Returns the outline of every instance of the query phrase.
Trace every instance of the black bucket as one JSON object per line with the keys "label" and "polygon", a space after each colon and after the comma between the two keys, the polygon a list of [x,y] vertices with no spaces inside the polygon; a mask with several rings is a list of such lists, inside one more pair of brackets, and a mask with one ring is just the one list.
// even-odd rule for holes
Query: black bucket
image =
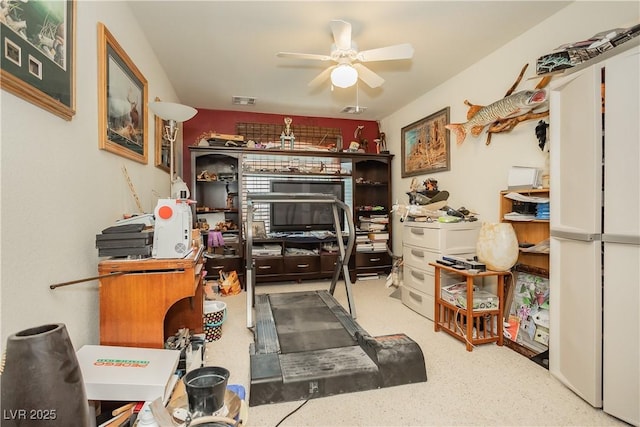
{"label": "black bucket", "polygon": [[228,379],[230,374],[228,370],[222,367],[212,366],[195,369],[187,374],[184,379],[185,386],[189,405],[189,411],[192,418],[203,416],[213,415],[218,411],[223,408],[225,395]]}

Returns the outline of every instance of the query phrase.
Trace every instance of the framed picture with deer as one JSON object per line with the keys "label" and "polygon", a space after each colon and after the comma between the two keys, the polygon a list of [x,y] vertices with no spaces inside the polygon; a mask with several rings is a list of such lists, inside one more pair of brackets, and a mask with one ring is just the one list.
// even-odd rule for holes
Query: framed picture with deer
{"label": "framed picture with deer", "polygon": [[148,163],[147,95],[147,82],[145,78],[113,36],[103,24],[99,22],[98,27],[99,91],[98,95],[99,105],[99,148],[122,156],[144,164]]}

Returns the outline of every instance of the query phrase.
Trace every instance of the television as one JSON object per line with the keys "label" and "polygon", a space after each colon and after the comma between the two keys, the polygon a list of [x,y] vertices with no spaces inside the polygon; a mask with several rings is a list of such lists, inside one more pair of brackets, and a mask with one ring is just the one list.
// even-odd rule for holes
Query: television
{"label": "television", "polygon": [[[323,230],[335,230],[332,203],[320,203],[296,202],[294,203],[272,203],[270,213],[270,231],[277,232]],[[278,181],[271,181],[271,191],[275,193],[287,193],[293,196],[297,193],[305,193],[328,194],[334,195],[339,201],[344,201],[344,183],[340,181],[308,181],[296,180]],[[339,207],[340,225],[344,231],[344,212]]]}

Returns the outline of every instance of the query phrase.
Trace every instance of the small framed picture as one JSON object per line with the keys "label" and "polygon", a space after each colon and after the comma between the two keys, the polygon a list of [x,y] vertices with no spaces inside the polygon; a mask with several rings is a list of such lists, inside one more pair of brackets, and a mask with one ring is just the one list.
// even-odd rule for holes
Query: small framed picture
{"label": "small framed picture", "polygon": [[[163,170],[168,173],[170,173],[171,161],[175,162],[175,158],[171,160],[171,143],[166,137],[165,127],[168,126],[168,121],[164,120],[157,116],[155,116],[155,166]],[[154,101],[162,101],[157,96]]]}
{"label": "small framed picture", "polygon": [[267,235],[264,221],[255,221],[252,223],[252,227],[253,237],[256,239],[266,239]]}
{"label": "small framed picture", "polygon": [[19,67],[22,65],[21,58],[21,48],[17,44],[13,42],[7,37],[4,41],[5,58],[9,60]]}

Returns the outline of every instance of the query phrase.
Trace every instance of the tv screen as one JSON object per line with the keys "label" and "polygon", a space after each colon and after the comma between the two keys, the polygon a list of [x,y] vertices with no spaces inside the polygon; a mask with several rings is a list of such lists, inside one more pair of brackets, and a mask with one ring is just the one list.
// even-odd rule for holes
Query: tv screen
{"label": "tv screen", "polygon": [[[331,230],[335,230],[332,204],[318,203],[297,202],[295,203],[272,203],[270,214],[270,230],[275,232],[288,231]],[[330,194],[336,196],[339,200],[344,201],[344,183],[340,181],[271,181],[271,191],[277,193],[286,193],[294,195],[300,193]],[[342,209],[338,209],[341,227],[344,230],[344,215]]]}

